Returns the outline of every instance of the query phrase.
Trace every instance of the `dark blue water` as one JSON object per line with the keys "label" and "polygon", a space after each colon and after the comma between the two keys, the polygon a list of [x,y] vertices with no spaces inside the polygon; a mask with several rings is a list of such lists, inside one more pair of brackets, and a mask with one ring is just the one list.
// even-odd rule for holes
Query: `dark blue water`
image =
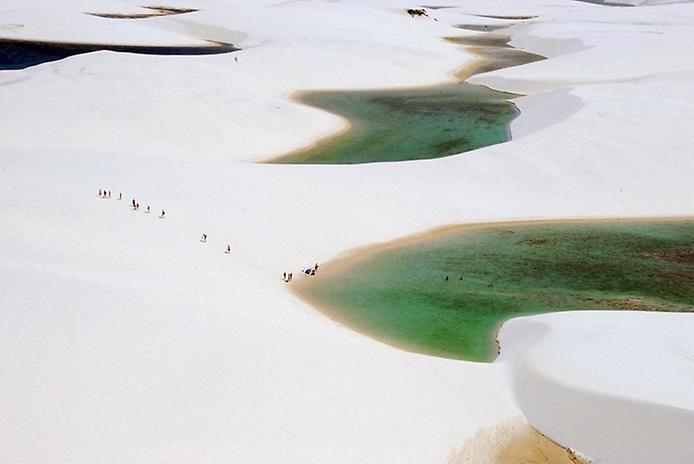
{"label": "dark blue water", "polygon": [[115,45],[93,44],[79,44],[20,40],[0,39],[0,70],[17,70],[47,62],[63,59],[74,55],[104,50],[112,51],[153,55],[202,55],[228,53],[239,50],[231,44],[223,43],[215,43],[208,46],[196,46],[176,47],[154,46]]}

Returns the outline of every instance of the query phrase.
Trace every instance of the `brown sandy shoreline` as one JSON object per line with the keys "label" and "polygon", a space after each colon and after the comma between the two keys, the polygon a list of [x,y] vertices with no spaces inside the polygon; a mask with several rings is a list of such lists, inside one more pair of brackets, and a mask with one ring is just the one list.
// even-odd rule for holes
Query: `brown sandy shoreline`
{"label": "brown sandy shoreline", "polygon": [[506,422],[490,428],[480,430],[476,435],[467,441],[461,450],[453,451],[446,464],[509,464],[532,463],[567,464],[589,464],[590,461],[581,457],[568,447],[563,446],[540,432],[527,423],[520,417],[514,417]]}

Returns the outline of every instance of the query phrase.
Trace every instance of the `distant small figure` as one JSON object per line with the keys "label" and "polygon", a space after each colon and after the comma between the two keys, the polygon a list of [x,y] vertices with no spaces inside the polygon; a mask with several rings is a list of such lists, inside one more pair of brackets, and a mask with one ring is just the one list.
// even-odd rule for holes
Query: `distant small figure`
{"label": "distant small figure", "polygon": [[288,275],[288,281],[291,281],[293,277],[293,273],[290,272]]}
{"label": "distant small figure", "polygon": [[235,56],[234,59],[237,64],[239,60],[238,61],[238,56]]}
{"label": "distant small figure", "polygon": [[449,280],[449,276],[446,276],[445,279],[445,281],[448,281]]}
{"label": "distant small figure", "polygon": [[102,195],[102,191],[100,188],[98,192],[99,197],[103,196]]}
{"label": "distant small figure", "polygon": [[286,272],[284,272],[283,275],[283,280],[286,282],[288,282],[288,276]]}
{"label": "distant small figure", "polygon": [[132,203],[132,207],[134,210],[136,206],[136,202],[135,199],[132,199],[131,205]]}
{"label": "distant small figure", "polygon": [[109,189],[108,193],[108,197],[110,200],[111,196],[111,192]]}
{"label": "distant small figure", "polygon": [[411,8],[406,10],[406,11],[411,17],[420,16],[428,16],[428,15],[425,9],[413,9]]}
{"label": "distant small figure", "polygon": [[230,245],[227,245],[226,251],[225,252],[226,254],[230,254],[231,253],[231,249]]}
{"label": "distant small figure", "polygon": [[316,270],[314,269],[313,269],[310,271],[310,275],[313,276],[317,275],[316,274]]}
{"label": "distant small figure", "polygon": [[317,271],[319,266],[318,263],[315,263],[314,268],[313,267],[314,271]]}
{"label": "distant small figure", "polygon": [[139,202],[136,202],[135,206],[135,210],[139,210],[140,204],[139,206]]}
{"label": "distant small figure", "polygon": [[206,242],[207,240],[207,235],[203,233],[200,240],[202,242]]}
{"label": "distant small figure", "polygon": [[147,214],[149,214],[151,210],[150,211],[150,206],[148,205],[145,212]]}
{"label": "distant small figure", "polygon": [[119,193],[117,200],[118,198],[118,200],[122,200],[122,193]]}
{"label": "distant small figure", "polygon": [[303,272],[307,275],[311,275],[312,269],[310,268],[307,269]]}
{"label": "distant small figure", "polygon": [[459,279],[461,282],[463,280],[463,276],[461,275]]}
{"label": "distant small figure", "polygon": [[162,210],[160,215],[159,218],[164,218],[165,214],[166,214],[164,210]]}

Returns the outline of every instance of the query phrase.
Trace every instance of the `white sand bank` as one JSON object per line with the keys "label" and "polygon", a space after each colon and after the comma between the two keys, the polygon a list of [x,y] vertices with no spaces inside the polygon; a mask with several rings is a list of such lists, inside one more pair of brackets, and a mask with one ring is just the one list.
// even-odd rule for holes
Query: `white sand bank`
{"label": "white sand bank", "polygon": [[499,334],[502,350],[497,362],[508,366],[515,397],[528,420],[551,438],[574,447],[598,462],[621,464],[649,464],[655,462],[687,464],[694,454],[694,397],[692,393],[694,346],[691,335],[694,325],[694,318],[688,314],[625,312],[574,312],[515,319],[505,323]]}

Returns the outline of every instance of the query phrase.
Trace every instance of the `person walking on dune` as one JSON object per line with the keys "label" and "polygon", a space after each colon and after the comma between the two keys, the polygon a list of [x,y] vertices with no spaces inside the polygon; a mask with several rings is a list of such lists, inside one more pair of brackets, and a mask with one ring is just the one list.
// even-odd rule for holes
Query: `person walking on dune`
{"label": "person walking on dune", "polygon": [[164,210],[162,210],[160,215],[159,218],[164,218],[165,214],[166,214]]}
{"label": "person walking on dune", "polygon": [[231,252],[231,248],[229,244],[228,244],[226,249],[225,254],[230,254]]}
{"label": "person walking on dune", "polygon": [[207,241],[207,235],[203,233],[201,238],[200,241],[204,243],[205,242]]}
{"label": "person walking on dune", "polygon": [[149,214],[151,210],[150,211],[150,206],[148,205],[145,212],[147,214]]}

